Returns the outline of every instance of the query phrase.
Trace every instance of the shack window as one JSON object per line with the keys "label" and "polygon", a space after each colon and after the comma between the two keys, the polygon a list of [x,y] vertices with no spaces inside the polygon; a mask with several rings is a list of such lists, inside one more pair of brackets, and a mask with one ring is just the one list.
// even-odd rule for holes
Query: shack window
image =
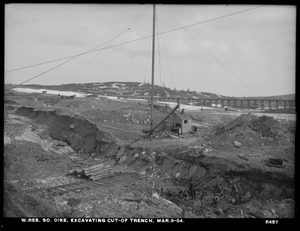
{"label": "shack window", "polygon": [[184,120],[184,124],[188,123],[187,122],[187,120]]}
{"label": "shack window", "polygon": [[197,132],[197,127],[194,127],[194,132]]}
{"label": "shack window", "polygon": [[176,127],[181,127],[181,124],[180,123],[176,123],[175,126]]}

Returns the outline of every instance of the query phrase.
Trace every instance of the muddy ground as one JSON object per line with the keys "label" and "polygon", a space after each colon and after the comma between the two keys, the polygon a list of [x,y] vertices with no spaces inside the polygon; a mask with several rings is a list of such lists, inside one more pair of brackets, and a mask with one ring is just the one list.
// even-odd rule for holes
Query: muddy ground
{"label": "muddy ground", "polygon": [[[155,218],[159,217],[214,218],[295,218],[295,121],[287,120],[277,120],[272,117],[245,113],[240,115],[221,113],[216,114],[194,113],[192,118],[205,125],[196,133],[179,136],[160,137],[156,135],[151,141],[143,131],[149,128],[150,108],[146,105],[140,105],[136,102],[118,102],[107,99],[77,98],[71,100],[45,94],[27,94],[16,93],[5,96],[4,151],[4,215],[8,217],[27,217],[120,217]],[[100,163],[110,164],[115,172],[121,175],[132,173],[136,176],[113,183],[108,187],[87,188],[80,190],[72,190],[59,196],[48,193],[47,188],[86,180],[66,175],[69,170],[91,166]],[[165,109],[157,109],[154,114],[157,122],[169,112]],[[189,189],[191,182],[195,187],[196,198],[192,198]],[[137,199],[130,202],[124,198]]]}

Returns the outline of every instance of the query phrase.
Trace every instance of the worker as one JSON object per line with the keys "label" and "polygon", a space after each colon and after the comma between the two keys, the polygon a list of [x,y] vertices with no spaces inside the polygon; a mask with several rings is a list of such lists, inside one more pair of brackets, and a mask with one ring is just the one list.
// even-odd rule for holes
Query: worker
{"label": "worker", "polygon": [[170,198],[174,197],[173,196],[173,192],[169,190],[166,192],[166,195]]}
{"label": "worker", "polygon": [[185,189],[183,192],[183,198],[185,201],[189,199],[189,194]]}
{"label": "worker", "polygon": [[205,195],[204,191],[200,191],[200,195],[199,195],[202,208],[204,206],[203,201]]}
{"label": "worker", "polygon": [[197,199],[196,198],[196,189],[195,184],[191,182],[189,185],[189,192],[192,199],[193,200]]}
{"label": "worker", "polygon": [[164,188],[161,188],[160,192],[161,196],[160,194],[161,197],[165,197],[166,192],[165,192]]}
{"label": "worker", "polygon": [[94,160],[95,156],[95,152],[91,154],[90,153],[91,158],[93,158]]}
{"label": "worker", "polygon": [[238,191],[238,189],[234,181],[231,185],[231,191],[233,195],[232,195],[236,202]]}

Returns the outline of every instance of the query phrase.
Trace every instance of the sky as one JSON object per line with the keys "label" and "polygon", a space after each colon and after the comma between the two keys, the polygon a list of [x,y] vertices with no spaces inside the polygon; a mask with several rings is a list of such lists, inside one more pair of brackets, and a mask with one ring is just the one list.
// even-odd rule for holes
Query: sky
{"label": "sky", "polygon": [[[156,5],[156,24],[155,55],[155,84],[168,87],[172,89],[215,93],[228,96],[269,96],[295,93],[295,70],[296,26],[296,6],[274,5],[261,6],[257,5]],[[151,82],[153,6],[138,4],[25,4],[5,4],[5,83],[19,84],[32,78],[33,79],[23,84],[61,85],[59,84],[117,81]],[[73,56],[83,54],[72,59],[54,60]]]}

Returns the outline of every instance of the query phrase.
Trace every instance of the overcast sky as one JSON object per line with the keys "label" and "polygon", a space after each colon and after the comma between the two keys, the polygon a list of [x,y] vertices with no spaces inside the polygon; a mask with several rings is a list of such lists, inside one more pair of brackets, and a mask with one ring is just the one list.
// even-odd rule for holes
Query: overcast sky
{"label": "overcast sky", "polygon": [[[203,23],[166,33],[157,36],[156,43],[155,84],[160,85],[164,84],[168,87],[179,89],[211,92],[229,96],[263,96],[295,93],[295,54],[296,6],[265,6],[226,17],[220,17],[256,7],[259,5],[156,5],[157,21],[156,28],[158,33],[202,22]],[[5,10],[5,82],[17,84],[42,73],[68,60],[66,59],[15,71],[10,71],[19,68],[37,64],[82,53],[96,47],[103,48],[107,45],[106,49],[80,56],[59,67],[28,82],[25,84],[53,84],[115,81],[124,81],[151,82],[151,54],[152,40],[148,38],[122,45],[118,44],[152,35],[153,5],[85,4],[7,4]],[[135,18],[129,30],[125,29]],[[98,46],[116,37],[110,43]]]}

